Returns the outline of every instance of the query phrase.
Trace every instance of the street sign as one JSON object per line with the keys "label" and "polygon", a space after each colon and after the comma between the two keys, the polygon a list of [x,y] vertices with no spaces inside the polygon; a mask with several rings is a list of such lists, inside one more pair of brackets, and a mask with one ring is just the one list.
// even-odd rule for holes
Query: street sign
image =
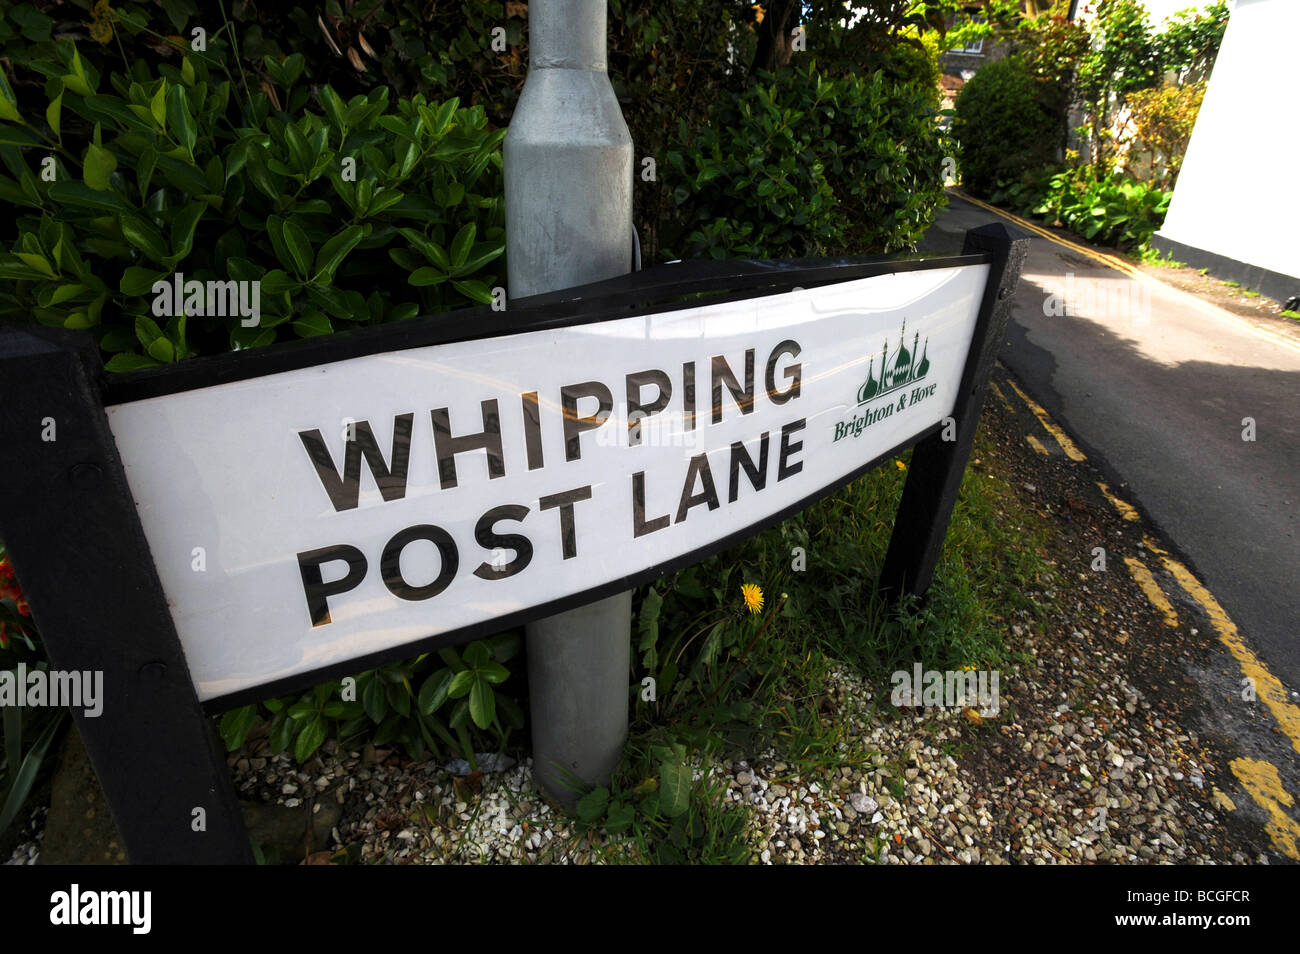
{"label": "street sign", "polygon": [[806,503],[953,414],[989,266],[979,263],[893,273],[678,310],[367,355],[117,404],[106,412],[199,697],[204,701],[291,679],[434,637],[450,642],[467,628],[522,620],[616,583],[625,587],[698,559]]}
{"label": "street sign", "polygon": [[106,380],[91,336],[33,325],[0,326],[0,529],[54,669],[103,673],[102,717],[72,712],[134,863],[251,862],[252,854],[209,714],[588,604],[719,552],[817,500],[910,446],[914,453],[877,588],[924,595],[937,562],[1028,243],[997,225],[968,232],[961,256],[929,260],[868,259],[682,263],[512,302],[506,312],[475,308],[125,374]]}

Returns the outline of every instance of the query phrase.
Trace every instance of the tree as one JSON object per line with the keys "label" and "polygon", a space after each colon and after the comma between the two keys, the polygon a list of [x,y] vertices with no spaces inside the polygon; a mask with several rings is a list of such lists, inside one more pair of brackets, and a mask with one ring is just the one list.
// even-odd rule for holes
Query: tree
{"label": "tree", "polygon": [[[941,36],[953,18],[969,4],[956,0],[805,0],[772,0],[757,27],[758,41],[750,75],[763,70],[771,71],[789,63],[793,52],[793,31],[801,25],[805,28],[809,51],[815,55],[820,66],[833,76],[864,75],[888,67],[892,51],[900,44],[922,48],[918,36],[926,30],[936,30]],[[986,0],[1001,16],[1003,9],[1013,5],[1015,0]]]}
{"label": "tree", "polygon": [[797,0],[774,0],[765,9],[763,17],[757,25],[757,46],[751,69],[751,75],[764,71],[774,72],[789,63],[793,50],[793,31],[798,22],[801,3]]}

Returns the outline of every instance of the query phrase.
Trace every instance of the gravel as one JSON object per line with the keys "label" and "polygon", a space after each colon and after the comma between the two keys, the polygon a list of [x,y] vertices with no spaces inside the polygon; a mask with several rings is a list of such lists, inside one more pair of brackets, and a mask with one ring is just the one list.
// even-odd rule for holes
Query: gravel
{"label": "gravel", "polygon": [[[1196,662],[1207,640],[1195,627],[1169,630],[1119,569],[1103,580],[1085,571],[1095,540],[1129,533],[1136,553],[1143,527],[1118,521],[1105,504],[1089,497],[1088,479],[1023,451],[1023,434],[994,406],[987,416],[1020,484],[1028,476],[1042,514],[1058,527],[1051,556],[1058,568],[1025,597],[1053,608],[1045,622],[1025,612],[1007,622],[1007,643],[1024,662],[1001,668],[997,716],[956,708],[894,708],[886,680],[874,683],[847,665],[831,668],[823,723],[842,728],[839,757],[821,758],[816,766],[789,764],[790,755],[768,748],[693,766],[725,793],[723,810],[744,812],[751,862],[763,864],[860,863],[894,864],[1269,863],[1283,859],[1234,810],[1228,744],[1198,734]],[[621,842],[600,832],[584,832],[548,805],[534,783],[530,759],[483,755],[468,763],[411,762],[383,749],[340,750],[332,739],[303,767],[258,740],[229,759],[240,798],[289,806],[333,798],[342,810],[329,849],[308,860],[321,862],[340,846],[357,846],[361,863],[599,863],[619,853]],[[32,832],[7,863],[33,863],[39,854],[39,806],[27,823]]]}
{"label": "gravel", "polygon": [[[696,775],[724,782],[727,811],[746,811],[752,862],[764,864],[861,863],[897,864],[1222,863],[1269,860],[1267,853],[1235,845],[1224,834],[1222,800],[1195,733],[1183,730],[1123,676],[1123,654],[1105,649],[1095,635],[1070,627],[1068,639],[1049,639],[1025,619],[1019,626],[1024,649],[1035,662],[1002,673],[1000,713],[974,725],[959,708],[893,708],[888,693],[845,665],[830,670],[828,690],[835,718],[846,728],[841,764],[800,770],[769,749],[735,762],[699,764]],[[529,760],[479,756],[477,774],[463,763],[408,762],[385,750],[327,751],[300,768],[286,757],[268,757],[260,744],[247,761],[233,760],[240,795],[289,805],[303,792],[323,792],[345,806],[334,836],[336,845],[359,844],[362,863],[601,863],[620,843],[598,832],[584,833],[548,805],[536,789]]]}

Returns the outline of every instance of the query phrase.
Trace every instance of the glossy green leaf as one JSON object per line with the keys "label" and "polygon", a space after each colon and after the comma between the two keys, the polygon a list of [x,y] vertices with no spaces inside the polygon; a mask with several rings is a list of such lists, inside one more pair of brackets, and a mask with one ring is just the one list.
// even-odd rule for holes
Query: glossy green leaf
{"label": "glossy green leaf", "polygon": [[451,244],[450,250],[450,256],[452,267],[459,270],[468,260],[470,251],[476,235],[476,225],[471,222],[465,225],[458,231]]}
{"label": "glossy green leaf", "polygon": [[[451,728],[461,731],[465,728],[469,719],[469,707],[468,700],[462,698],[453,708],[448,723]],[[472,753],[467,748],[462,754],[467,758]]]}
{"label": "glossy green leaf", "polygon": [[285,711],[276,714],[272,722],[269,740],[273,754],[280,754],[286,751],[292,746],[295,736],[303,724],[289,718]]}
{"label": "glossy green leaf", "polygon": [[317,310],[306,311],[298,320],[292,322],[292,327],[300,337],[311,337],[329,334],[334,330],[328,317],[323,313]]}
{"label": "glossy green leaf", "polygon": [[46,121],[58,140],[62,142],[61,127],[61,111],[63,94],[60,92],[48,105],[46,111]]}
{"label": "glossy green leaf", "polygon": [[235,751],[243,745],[249,733],[256,724],[256,706],[250,705],[226,712],[221,719],[219,732],[229,751]]}
{"label": "glossy green leaf", "polygon": [[146,350],[149,355],[164,364],[173,362],[175,359],[175,350],[172,342],[165,337],[160,337],[150,344]]}
{"label": "glossy green leaf", "polygon": [[471,275],[502,255],[505,250],[505,242],[496,243],[478,243],[473,246],[465,262],[453,271],[456,276]]}
{"label": "glossy green leaf", "polygon": [[317,716],[304,726],[294,743],[294,754],[299,762],[307,761],[325,740],[327,733],[327,728],[323,717]]}
{"label": "glossy green leaf", "polygon": [[201,218],[208,207],[204,201],[190,201],[178,212],[173,220],[171,230],[171,261],[174,265],[190,254],[196,229]]}
{"label": "glossy green leaf", "polygon": [[158,282],[170,278],[172,272],[148,269],[136,266],[129,266],[124,271],[119,284],[119,291],[129,296],[140,296],[152,293],[154,285]]}
{"label": "glossy green leaf", "polygon": [[266,226],[267,234],[277,259],[286,270],[294,270],[294,261],[283,235],[284,219],[278,216],[272,215],[266,219]]}
{"label": "glossy green leaf", "polygon": [[45,256],[38,253],[22,252],[18,252],[14,255],[31,268],[51,278],[57,277],[57,274],[50,262]]}
{"label": "glossy green leaf", "polygon": [[153,146],[149,145],[142,150],[137,160],[136,173],[138,187],[142,203],[147,200],[149,187],[158,159],[158,153]]}
{"label": "glossy green leaf", "polygon": [[132,245],[139,249],[156,262],[163,265],[169,251],[161,234],[154,226],[139,216],[128,215],[121,218],[121,227],[124,238]]}
{"label": "glossy green leaf", "polygon": [[43,307],[53,307],[77,297],[87,290],[86,285],[79,283],[59,285],[42,297],[37,297]]}
{"label": "glossy green leaf", "polygon": [[456,673],[451,682],[448,689],[448,695],[452,698],[461,698],[468,694],[475,681],[475,675],[473,670],[465,669]]}
{"label": "glossy green leaf", "polygon": [[17,99],[8,80],[4,70],[0,70],[0,119],[12,122],[21,122],[21,116],[17,107]]}
{"label": "glossy green leaf", "polygon": [[466,665],[477,670],[491,661],[492,657],[491,647],[480,639],[468,643],[463,651],[463,659]]}
{"label": "glossy green leaf", "polygon": [[67,89],[84,97],[92,95],[94,91],[89,85],[85,78],[74,74],[65,74],[61,78]]}
{"label": "glossy green leaf", "polygon": [[283,238],[292,260],[292,264],[300,277],[307,277],[313,261],[311,244],[307,236],[301,227],[291,220],[285,220],[283,226]]}
{"label": "glossy green leaf", "polygon": [[348,125],[345,115],[345,108],[337,93],[330,86],[326,85],[319,90],[319,100],[326,115],[337,130],[341,133],[346,131]]}
{"label": "glossy green leaf", "polygon": [[171,133],[191,156],[197,137],[197,133],[187,100],[185,86],[172,86],[166,93],[166,114]]}
{"label": "glossy green leaf", "polygon": [[353,306],[348,300],[346,294],[338,289],[325,285],[311,284],[306,286],[308,296],[311,301],[325,310],[331,317],[347,320],[354,320],[358,316],[353,313]]}
{"label": "glossy green leaf", "polygon": [[482,282],[475,280],[458,280],[452,282],[453,287],[466,297],[481,304],[493,304],[493,291]]}
{"label": "glossy green leaf", "polygon": [[51,198],[60,203],[116,213],[128,212],[132,208],[119,196],[115,192],[93,189],[81,182],[56,182],[50,186],[48,194]]}
{"label": "glossy green leaf", "polygon": [[437,244],[418,231],[408,228],[399,228],[398,233],[408,240],[428,261],[442,271],[447,272],[451,271],[451,263],[446,252]]}
{"label": "glossy green leaf", "polygon": [[311,170],[313,163],[313,157],[306,139],[296,125],[292,124],[285,127],[285,135],[292,162],[298,172],[305,175]]}
{"label": "glossy green leaf", "polygon": [[146,349],[155,340],[163,336],[163,331],[152,318],[146,315],[137,315],[135,319],[135,332],[137,338]]}
{"label": "glossy green leaf", "polygon": [[84,96],[93,94],[94,90],[91,88],[90,77],[81,60],[78,50],[74,45],[71,64],[73,75],[79,82],[81,88],[73,87],[75,91]]}
{"label": "glossy green leaf", "polygon": [[133,354],[115,354],[105,365],[105,369],[110,372],[117,373],[137,370],[144,368],[158,366],[159,362],[149,357]]}
{"label": "glossy green leaf", "polygon": [[[41,144],[42,140],[36,133],[26,128],[0,124],[0,145],[28,146]],[[4,106],[0,106],[1,112]]]}
{"label": "glossy green leaf", "polygon": [[190,164],[167,153],[158,156],[157,167],[169,183],[186,195],[196,197],[206,194],[209,188],[205,176]]}
{"label": "glossy green leaf", "polygon": [[165,130],[167,123],[167,96],[168,90],[166,81],[162,80],[149,105],[149,112],[159,129]]}
{"label": "glossy green leaf", "polygon": [[376,193],[369,201],[366,215],[375,216],[401,201],[404,197],[402,192],[395,189],[385,188]]}
{"label": "glossy green leaf", "polygon": [[450,126],[460,102],[458,97],[454,97],[441,105],[438,111],[434,128],[431,130],[436,137],[444,134]]}
{"label": "glossy green leaf", "polygon": [[260,280],[260,290],[269,295],[279,294],[285,292],[294,293],[301,287],[301,283],[287,275],[283,270],[275,269],[265,273]]}
{"label": "glossy green leaf", "polygon": [[509,678],[510,673],[505,667],[494,661],[490,661],[476,668],[479,674],[482,679],[491,684],[500,684]]}
{"label": "glossy green leaf", "polygon": [[110,189],[110,176],[117,167],[117,159],[109,150],[92,142],[88,147],[87,153],[83,161],[83,178],[87,187],[100,191],[104,191]]}
{"label": "glossy green leaf", "polygon": [[365,235],[365,229],[359,225],[351,225],[327,241],[316,254],[314,282],[331,282],[336,270],[348,253],[352,251]]}
{"label": "glossy green leaf", "polygon": [[495,718],[495,695],[490,683],[479,677],[473,683],[469,697],[471,718],[480,729],[485,729],[490,726]]}
{"label": "glossy green leaf", "polygon": [[454,675],[449,668],[441,668],[427,678],[421,688],[418,698],[418,709],[426,715],[431,714],[442,706],[448,697],[450,685]]}
{"label": "glossy green leaf", "polygon": [[417,269],[408,276],[408,284],[419,287],[436,285],[446,281],[448,276],[444,273],[430,266],[424,266]]}
{"label": "glossy green leaf", "polygon": [[387,713],[388,706],[384,684],[380,679],[372,675],[367,681],[362,693],[362,702],[367,714],[373,722],[377,724],[381,722]]}

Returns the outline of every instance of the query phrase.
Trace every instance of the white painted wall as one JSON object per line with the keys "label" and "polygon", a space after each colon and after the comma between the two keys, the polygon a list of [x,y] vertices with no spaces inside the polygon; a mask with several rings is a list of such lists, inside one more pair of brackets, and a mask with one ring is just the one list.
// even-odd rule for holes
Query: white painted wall
{"label": "white painted wall", "polygon": [[1238,0],[1232,13],[1185,158],[1166,220],[1159,234],[1172,240],[1300,279],[1300,192],[1295,181],[1300,145],[1300,114],[1295,95],[1295,43],[1300,34],[1300,0]]}

